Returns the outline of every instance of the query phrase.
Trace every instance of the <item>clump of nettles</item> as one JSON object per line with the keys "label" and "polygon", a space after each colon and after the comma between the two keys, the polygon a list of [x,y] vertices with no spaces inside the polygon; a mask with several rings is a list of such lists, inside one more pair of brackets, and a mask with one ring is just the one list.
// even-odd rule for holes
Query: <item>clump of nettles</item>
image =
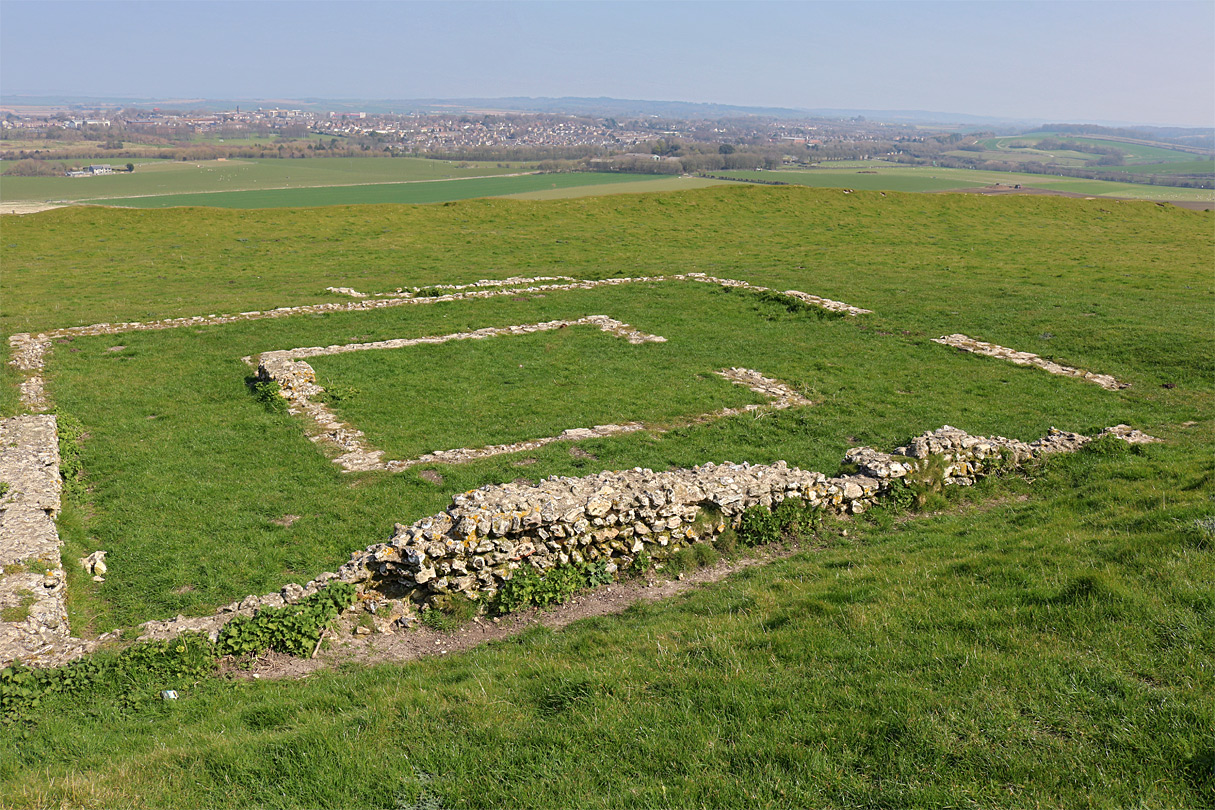
{"label": "clump of nettles", "polygon": [[817,508],[799,499],[787,498],[773,509],[759,505],[748,508],[741,514],[737,532],[738,539],[747,546],[765,545],[786,540],[804,539],[812,535],[820,523],[822,515]]}
{"label": "clump of nettles", "polygon": [[287,400],[280,394],[281,386],[276,380],[255,380],[250,384],[255,397],[270,413],[282,413],[287,411],[288,407]]}
{"label": "clump of nettles", "polygon": [[613,579],[604,562],[561,565],[543,572],[531,567],[517,571],[511,579],[503,583],[489,606],[490,613],[503,614],[528,606],[545,607],[551,604],[562,604],[580,589],[610,583]]}
{"label": "clump of nettles", "polygon": [[185,633],[173,639],[138,643],[117,651],[103,650],[54,669],[33,669],[16,662],[0,670],[0,723],[7,725],[18,721],[29,712],[54,696],[87,693],[95,697],[114,699],[122,709],[131,710],[157,699],[162,690],[186,689],[204,676],[215,673],[220,656],[233,656],[247,660],[270,649],[299,656],[312,654],[323,630],[356,599],[356,585],[334,581],[318,592],[296,604],[277,608],[264,608],[251,617],[240,616],[227,623],[213,645],[203,633]]}

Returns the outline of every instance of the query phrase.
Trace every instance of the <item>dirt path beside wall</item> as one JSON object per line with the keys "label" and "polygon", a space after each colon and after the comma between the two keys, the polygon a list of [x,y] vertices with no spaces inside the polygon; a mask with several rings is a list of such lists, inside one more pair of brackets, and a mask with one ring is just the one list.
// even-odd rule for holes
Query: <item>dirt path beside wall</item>
{"label": "dirt path beside wall", "polygon": [[349,613],[343,614],[336,629],[327,632],[325,647],[315,659],[296,658],[285,654],[271,653],[259,659],[250,670],[231,670],[235,677],[249,679],[299,678],[349,662],[366,664],[403,663],[423,658],[461,652],[486,643],[511,637],[537,626],[557,630],[581,619],[621,613],[635,603],[659,601],[723,579],[746,568],[786,558],[808,547],[780,547],[746,558],[728,561],[684,574],[682,579],[666,579],[652,572],[646,578],[624,579],[614,584],[581,593],[565,604],[545,609],[522,610],[495,620],[482,616],[453,632],[439,632],[423,626],[397,633],[360,636],[352,634]]}

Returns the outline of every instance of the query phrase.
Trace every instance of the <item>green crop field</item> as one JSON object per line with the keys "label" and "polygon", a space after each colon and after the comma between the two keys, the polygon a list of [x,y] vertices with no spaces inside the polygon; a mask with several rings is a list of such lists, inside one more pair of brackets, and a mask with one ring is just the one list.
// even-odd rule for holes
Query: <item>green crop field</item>
{"label": "green crop field", "polygon": [[1205,202],[1215,201],[1215,190],[1179,188],[1061,177],[1050,175],[932,167],[913,167],[893,165],[879,161],[849,162],[846,167],[832,163],[823,168],[800,170],[756,171],[716,171],[715,176],[749,180],[773,181],[814,187],[919,192],[951,191],[999,184],[1005,186],[1020,185],[1024,187],[1081,194],[1089,196],[1150,200],[1167,200]]}
{"label": "green crop field", "polygon": [[[892,447],[940,425],[1031,440],[1052,426],[1089,433],[1123,421],[1166,441],[1133,448],[1102,443],[1023,474],[992,478],[919,511],[884,508],[823,528],[782,561],[753,566],[678,598],[412,663],[351,662],[298,679],[252,681],[210,671],[187,677],[152,667],[72,695],[50,695],[0,734],[0,805],[86,807],[908,806],[1199,807],[1215,798],[1215,669],[1215,339],[1214,214],[1147,202],[865,191],[729,184],[680,192],[541,201],[480,199],[435,206],[376,205],[284,210],[66,208],[3,220],[0,338],[49,328],[352,300],[324,291],[342,285],[375,294],[396,288],[545,274],[600,279],[698,272],[824,296],[874,310],[856,318],[834,317],[780,298],[693,281],[644,282],[61,340],[47,358],[47,390],[60,416],[81,422],[83,486],[70,493],[60,520],[73,631],[91,635],[151,618],[205,614],[228,601],[308,579],[448,503],[451,495],[486,484],[619,469],[780,460],[833,475],[849,446]],[[335,409],[393,454],[530,437],[610,419],[672,420],[755,399],[712,374],[725,366],[751,367],[802,392],[814,405],[540,448],[459,465],[432,464],[398,473],[344,473],[310,440],[299,417],[267,410],[250,389],[243,356],[274,349],[426,336],[603,314],[668,341],[637,345],[585,328],[313,358]],[[929,339],[956,331],[1130,382],[1119,391],[934,345]],[[99,547],[109,551],[106,581],[96,584],[73,561]],[[17,372],[3,364],[0,413],[17,413]]]}
{"label": "green crop field", "polygon": [[121,167],[130,162],[136,165],[135,172],[80,178],[56,177],[4,177],[0,184],[0,197],[3,201],[84,200],[103,200],[142,196],[354,185],[479,177],[533,171],[532,164],[463,163],[412,158],[361,158],[237,159],[194,161],[137,159],[123,159],[75,161],[73,165],[103,163]]}
{"label": "green crop field", "polygon": [[383,183],[305,188],[167,195],[103,201],[111,205],[144,208],[161,208],[191,206],[250,209],[267,208],[293,208],[387,203],[404,204],[432,203],[474,198],[512,195],[527,192],[563,190],[577,194],[579,189],[646,182],[651,176],[625,174],[562,173],[558,174],[528,174],[515,176],[400,183]]}
{"label": "green crop field", "polygon": [[257,191],[222,192],[207,194],[185,194],[127,198],[108,202],[126,207],[157,208],[196,206],[231,208],[272,208],[393,203],[412,204],[443,202],[481,197],[514,196],[527,193],[566,196],[580,196],[583,189],[591,190],[618,184],[638,188],[663,178],[644,175],[583,173],[537,174],[514,174],[510,176],[399,183],[382,183]]}
{"label": "green crop field", "polygon": [[1058,166],[1069,167],[1082,167],[1091,164],[1097,156],[1080,152],[1065,150],[1046,151],[1030,148],[1018,148],[977,152],[962,150],[953,150],[945,153],[947,156],[975,160],[1020,163],[1047,163]]}

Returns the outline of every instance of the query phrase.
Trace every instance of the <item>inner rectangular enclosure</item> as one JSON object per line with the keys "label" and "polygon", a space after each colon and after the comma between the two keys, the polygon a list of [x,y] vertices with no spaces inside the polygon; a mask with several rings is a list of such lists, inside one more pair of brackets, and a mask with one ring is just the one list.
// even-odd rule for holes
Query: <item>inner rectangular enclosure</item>
{"label": "inner rectangular enclosure", "polygon": [[309,358],[326,393],[322,397],[342,421],[363,431],[370,442],[394,459],[412,458],[436,450],[510,443],[556,435],[567,429],[635,421],[658,425],[719,410],[766,402],[764,396],[730,383],[668,344],[633,344],[588,325],[575,325],[550,331],[394,349],[380,349]]}

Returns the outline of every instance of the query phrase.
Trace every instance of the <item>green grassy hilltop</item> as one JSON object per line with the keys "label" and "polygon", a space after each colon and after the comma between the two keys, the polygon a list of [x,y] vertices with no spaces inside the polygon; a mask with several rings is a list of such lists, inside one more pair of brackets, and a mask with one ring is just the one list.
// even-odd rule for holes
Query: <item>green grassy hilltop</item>
{"label": "green grassy hilltop", "polygon": [[[3,219],[0,338],[24,331],[352,300],[324,290],[331,285],[370,292],[516,276],[635,277],[697,272],[842,300],[874,314],[842,319],[750,292],[693,282],[651,282],[61,340],[47,359],[48,391],[59,413],[82,424],[82,481],[60,518],[74,632],[94,634],[154,618],[204,614],[231,600],[304,581],[481,484],[618,469],[779,460],[834,475],[850,445],[888,450],[941,424],[1032,441],[1053,426],[1090,433],[1124,421],[1166,441],[1133,448],[1104,444],[1019,475],[990,480],[923,513],[881,509],[823,531],[788,559],[750,569],[676,599],[411,664],[352,665],[281,683],[202,678],[110,684],[92,694],[50,698],[0,735],[0,806],[210,807],[783,806],[1197,807],[1215,804],[1215,588],[1215,215],[1156,203],[727,185],[668,194],[263,210],[69,208]],[[274,349],[426,336],[597,314],[668,340],[636,346],[588,328],[333,356],[313,362],[338,411],[393,456],[535,437],[613,419],[669,422],[756,399],[712,374],[723,367],[750,367],[794,387],[815,405],[537,449],[460,465],[426,465],[399,473],[342,473],[290,415],[268,411],[249,390],[243,356]],[[957,332],[1130,382],[1119,391],[945,348],[929,339]],[[109,551],[106,582],[94,584],[72,561],[100,547]],[[3,365],[0,414],[18,413],[17,372]],[[179,701],[153,699],[171,686]]]}

